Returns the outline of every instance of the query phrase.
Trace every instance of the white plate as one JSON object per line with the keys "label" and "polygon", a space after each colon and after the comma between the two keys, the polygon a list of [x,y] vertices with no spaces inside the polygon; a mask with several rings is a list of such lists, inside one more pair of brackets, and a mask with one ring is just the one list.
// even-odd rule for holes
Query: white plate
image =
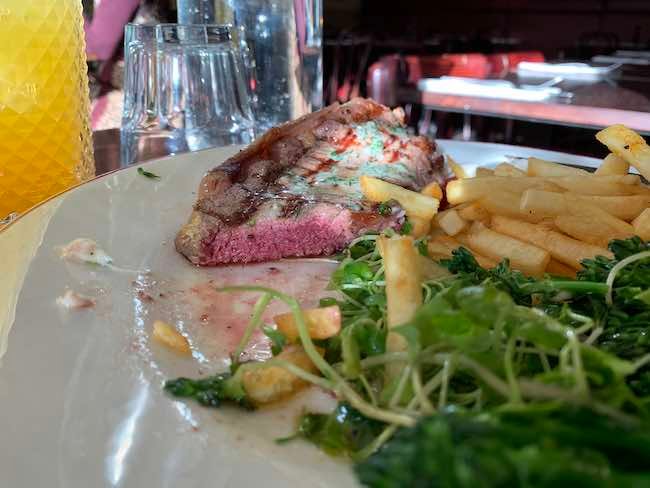
{"label": "white plate", "polygon": [[[10,487],[208,487],[355,486],[353,475],[347,463],[332,459],[301,441],[278,447],[273,439],[290,433],[294,414],[280,407],[252,414],[226,409],[212,410],[172,399],[161,391],[162,381],[172,376],[207,374],[223,368],[225,356],[245,316],[250,297],[221,299],[204,285],[209,278],[221,282],[270,282],[312,301],[327,282],[332,264],[310,261],[283,263],[269,276],[269,265],[223,269],[195,269],[173,250],[173,235],[187,217],[201,175],[233,152],[219,149],[159,160],[145,166],[162,178],[150,181],[131,168],[96,179],[37,208],[0,233],[0,354],[6,348],[0,371],[0,485]],[[440,141],[443,148],[468,167],[497,165],[507,156],[533,156],[594,167],[595,159],[505,145]],[[64,263],[55,249],[77,237],[90,237],[102,245],[118,266],[132,270],[152,270],[149,275]],[[186,331],[194,345],[194,358],[182,359],[149,342],[150,323],[157,318],[173,321]],[[63,312],[54,301],[68,287],[96,297],[98,306],[92,310]],[[316,401],[310,395],[303,395],[302,401]],[[151,303],[140,290],[155,298]]]}

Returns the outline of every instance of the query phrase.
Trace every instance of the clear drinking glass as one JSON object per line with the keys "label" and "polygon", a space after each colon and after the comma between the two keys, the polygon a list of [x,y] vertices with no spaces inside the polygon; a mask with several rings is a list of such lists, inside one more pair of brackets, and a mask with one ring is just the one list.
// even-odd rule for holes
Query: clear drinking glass
{"label": "clear drinking glass", "polygon": [[263,131],[279,124],[322,108],[323,99],[322,90],[322,0],[178,0],[178,20],[184,24],[199,24],[207,21],[233,25],[241,29],[241,35],[254,75],[249,78],[254,100],[253,107],[258,131]]}
{"label": "clear drinking glass", "polygon": [[158,156],[221,146],[250,143],[253,138],[254,123],[239,50],[233,42],[231,28],[226,25],[195,25],[161,24],[155,26],[128,24],[125,31],[125,75],[124,108],[121,132],[122,163],[127,164]]}
{"label": "clear drinking glass", "polygon": [[0,0],[0,227],[6,216],[19,213],[47,198],[95,175],[89,119],[89,96],[81,0]]}

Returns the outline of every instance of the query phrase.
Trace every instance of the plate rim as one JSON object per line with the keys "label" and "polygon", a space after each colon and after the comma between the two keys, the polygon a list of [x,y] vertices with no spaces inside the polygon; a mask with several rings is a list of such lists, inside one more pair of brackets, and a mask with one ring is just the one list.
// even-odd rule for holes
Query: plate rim
{"label": "plate rim", "polygon": [[[70,192],[74,191],[83,186],[94,182],[103,178],[111,176],[119,172],[124,171],[143,166],[186,156],[192,154],[206,153],[212,151],[228,149],[233,148],[240,151],[247,146],[244,145],[234,145],[230,146],[221,146],[183,153],[169,155],[135,163],[111,170],[103,174],[95,176],[87,180],[78,183],[60,192],[50,196],[24,211],[6,225],[0,228],[0,234],[5,232],[22,219],[33,211],[55,199]],[[585,159],[593,159],[594,165],[599,158],[572,153],[528,146],[484,141],[462,141],[453,139],[439,138],[434,138],[434,142],[443,144],[447,143],[467,145],[480,145],[502,147],[512,147],[526,150],[550,152],[563,155],[576,156]]]}

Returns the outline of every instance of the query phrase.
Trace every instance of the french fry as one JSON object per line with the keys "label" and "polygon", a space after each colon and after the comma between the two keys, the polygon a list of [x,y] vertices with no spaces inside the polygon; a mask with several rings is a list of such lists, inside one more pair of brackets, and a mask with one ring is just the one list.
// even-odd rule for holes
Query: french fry
{"label": "french fry", "polygon": [[[307,382],[280,366],[269,366],[252,368],[245,371],[242,376],[242,383],[248,398],[256,404],[265,404],[284,399],[308,385]],[[318,373],[317,369],[302,347],[294,345],[284,349],[276,358],[286,361],[312,374]]]}
{"label": "french fry", "polygon": [[461,246],[461,243],[450,236],[445,235],[443,236],[439,236],[431,240],[427,244],[427,249],[429,256],[436,259],[443,258],[447,258],[452,255],[452,251]]}
{"label": "french fry", "polygon": [[535,217],[539,218],[548,217],[552,217],[568,213],[568,205],[564,194],[552,192],[531,188],[522,193],[519,210],[530,217]]}
{"label": "french fry", "polygon": [[413,244],[413,238],[409,236],[394,236],[389,238],[383,236],[378,239],[382,242],[382,249],[385,273],[387,304],[387,322],[389,327],[400,325],[408,321],[422,302],[421,282],[417,265],[417,252]]}
{"label": "french fry", "polygon": [[489,168],[483,167],[477,167],[475,173],[475,177],[479,177],[494,176],[495,174],[494,170]]}
{"label": "french fry", "polygon": [[605,145],[610,151],[623,159],[638,170],[646,179],[650,179],[650,148],[645,141],[640,135],[623,125],[617,124],[606,128],[596,134],[596,139]]}
{"label": "french fry", "polygon": [[538,247],[495,231],[490,229],[485,229],[479,232],[466,234],[466,238],[471,248],[493,260],[500,261],[505,258],[508,258],[514,268],[520,270],[526,274],[534,276],[542,276],[551,257],[548,252]]}
{"label": "french fry", "polygon": [[547,273],[552,275],[565,277],[575,279],[576,275],[576,270],[554,259],[551,259],[548,264],[546,270]]}
{"label": "french fry", "polygon": [[443,196],[442,190],[439,184],[434,181],[425,186],[421,191],[422,194],[429,196],[438,200],[442,200]]}
{"label": "french fry", "polygon": [[634,219],[633,224],[635,234],[642,238],[644,240],[650,240],[650,208],[646,208],[638,217]]}
{"label": "french fry", "polygon": [[[620,235],[630,235],[633,231],[631,225],[609,213],[606,209],[618,209],[622,214],[625,209],[620,209],[619,204],[614,201],[619,198],[623,203],[634,203],[638,209],[646,197],[640,196],[610,197],[584,196],[569,193],[561,194],[531,189],[523,193],[520,203],[520,210],[533,217],[555,217],[565,215],[581,216],[592,219],[596,219],[615,230]],[[630,208],[634,212],[636,208]]]}
{"label": "french fry", "polygon": [[478,253],[470,247],[466,234],[461,234],[456,236],[456,238],[444,235],[436,237],[434,240],[429,241],[428,246],[429,255],[436,258],[446,258],[451,257],[452,251],[462,246],[470,250],[479,264],[481,266],[485,268],[493,268],[499,263]]}
{"label": "french fry", "polygon": [[490,217],[490,213],[477,202],[474,202],[462,208],[456,207],[455,208],[462,219],[470,221],[488,221]]}
{"label": "french fry", "polygon": [[646,208],[650,206],[650,195],[605,196],[583,195],[576,195],[579,201],[592,205],[599,208],[607,213],[625,221],[629,221],[635,218]]}
{"label": "french fry", "polygon": [[[389,238],[383,236],[379,238],[385,273],[385,288],[387,303],[387,324],[389,329],[405,323],[409,321],[422,302],[421,276],[418,264],[418,253],[414,246],[413,238],[406,236],[396,236]],[[388,352],[397,352],[407,350],[408,346],[404,337],[397,333],[388,331],[386,346]],[[387,374],[390,379],[400,374],[404,364],[392,363],[387,366]]]}
{"label": "french fry", "polygon": [[545,250],[555,259],[577,270],[581,269],[581,261],[586,258],[592,258],[598,255],[612,257],[611,253],[606,249],[576,240],[554,231],[550,231],[537,225],[500,216],[493,216],[491,225],[494,231],[520,239]]}
{"label": "french fry", "polygon": [[418,239],[425,236],[429,234],[431,227],[431,220],[423,219],[412,215],[408,217],[408,219],[412,226],[412,229],[410,233],[414,238]]}
{"label": "french fry", "polygon": [[439,227],[448,235],[453,236],[463,231],[468,226],[468,222],[461,218],[456,210],[452,208],[439,213],[434,217]]}
{"label": "french fry", "polygon": [[628,174],[629,170],[629,163],[622,158],[615,154],[611,153],[604,158],[600,166],[596,169],[595,174],[598,175],[623,175]]}
{"label": "french fry", "polygon": [[574,215],[594,218],[598,220],[604,225],[611,227],[619,235],[633,235],[633,227],[628,223],[611,215],[604,210],[597,206],[583,201],[578,197],[574,196],[571,194],[565,194],[565,198],[568,203],[570,214]]}
{"label": "french fry", "polygon": [[555,227],[573,238],[598,246],[606,248],[611,239],[622,239],[630,237],[635,233],[630,225],[630,232],[621,232],[596,217],[592,217],[584,215],[558,215],[554,221]]}
{"label": "french fry", "polygon": [[544,216],[529,213],[521,210],[521,194],[508,192],[504,191],[499,193],[489,194],[479,200],[479,204],[487,211],[491,214],[503,215],[521,219],[531,222],[539,222]]}
{"label": "french fry", "polygon": [[480,232],[488,227],[487,225],[480,221],[473,221],[469,229],[468,233],[475,233]]}
{"label": "french fry", "polygon": [[454,175],[459,179],[463,179],[468,178],[468,176],[464,168],[454,160],[451,156],[447,154],[446,159],[448,165],[451,169]]}
{"label": "french fry", "polygon": [[433,280],[449,276],[452,274],[444,267],[439,264],[431,257],[426,257],[418,254],[418,265],[423,281],[428,280]]}
{"label": "french fry", "polygon": [[640,180],[637,175],[617,175],[603,176],[586,175],[579,177],[560,177],[554,178],[550,181],[570,192],[588,195],[629,195],[643,192],[643,187],[639,186]]}
{"label": "french fry", "polygon": [[505,162],[497,165],[494,170],[494,176],[519,177],[526,176],[526,172],[509,163]]}
{"label": "french fry", "polygon": [[456,240],[464,247],[470,251],[474,256],[479,265],[484,268],[489,269],[493,268],[497,265],[500,260],[496,259],[489,258],[479,252],[471,246],[470,240],[468,237],[468,233],[458,234],[460,235],[455,236]]}
{"label": "french fry", "polygon": [[560,193],[566,192],[566,189],[548,179],[544,179],[540,184],[535,187],[537,188],[544,191],[546,191]]}
{"label": "french fry", "polygon": [[188,340],[170,324],[156,319],[153,324],[153,329],[152,336],[154,340],[171,350],[183,356],[189,356],[191,353],[191,349]]}
{"label": "french fry", "polygon": [[430,220],[438,210],[439,200],[423,194],[409,190],[373,177],[362,175],[360,178],[361,189],[365,198],[373,202],[380,203],[390,200],[397,200],[406,212],[408,216],[418,217],[426,220]]}
{"label": "french fry", "polygon": [[455,205],[467,202],[472,202],[489,195],[501,194],[503,192],[520,193],[530,188],[540,185],[543,182],[537,178],[530,178],[526,177],[518,178],[502,177],[495,176],[491,177],[471,178],[450,181],[446,187],[446,193],[447,199],[451,205]]}
{"label": "french fry", "polygon": [[582,176],[540,177],[502,177],[496,176],[492,177],[472,178],[450,181],[446,188],[446,196],[451,205],[475,201],[487,195],[498,194],[502,192],[521,193],[531,188],[544,189],[548,191],[570,191],[576,193],[590,195],[620,195],[647,194],[650,190],[638,184],[639,180],[638,175],[620,175],[604,176],[584,175]]}
{"label": "french fry", "polygon": [[[301,310],[307,326],[310,338],[319,340],[327,339],[337,334],[341,328],[341,315],[339,307],[336,305],[326,307]],[[282,332],[289,342],[294,343],[298,341],[299,337],[298,328],[293,313],[284,313],[275,316],[272,320],[276,323],[278,331]]]}
{"label": "french fry", "polygon": [[528,167],[527,174],[530,176],[555,177],[564,176],[574,176],[586,175],[590,174],[586,171],[559,163],[547,161],[539,158],[529,157],[528,160]]}

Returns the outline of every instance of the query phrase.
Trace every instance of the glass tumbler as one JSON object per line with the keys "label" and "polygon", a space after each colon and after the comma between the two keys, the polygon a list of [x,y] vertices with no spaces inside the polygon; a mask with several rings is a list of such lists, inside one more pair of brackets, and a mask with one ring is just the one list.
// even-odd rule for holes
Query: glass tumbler
{"label": "glass tumbler", "polygon": [[1,0],[0,5],[0,225],[11,215],[17,214],[47,198],[95,175],[89,119],[89,94],[81,0]]}
{"label": "glass tumbler", "polygon": [[174,24],[144,25],[128,24],[125,31],[125,73],[124,106],[121,133],[121,156],[123,165],[160,156],[214,147],[250,143],[253,138],[254,122],[239,49],[233,42],[231,28],[227,25],[184,25]]}

